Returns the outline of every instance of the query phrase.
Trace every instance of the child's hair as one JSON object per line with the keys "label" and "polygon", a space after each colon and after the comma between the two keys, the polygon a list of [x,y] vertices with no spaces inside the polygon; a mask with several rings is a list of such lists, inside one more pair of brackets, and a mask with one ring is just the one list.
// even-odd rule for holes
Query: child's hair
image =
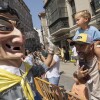
{"label": "child's hair", "polygon": [[85,18],[88,18],[88,23],[89,23],[91,19],[91,15],[89,11],[87,10],[83,10],[78,12],[75,14],[75,18],[76,20],[78,16]]}
{"label": "child's hair", "polygon": [[76,70],[73,74],[74,78],[77,78],[80,83],[86,83],[90,78],[89,74],[88,74],[84,77],[80,78],[77,73],[77,72]]}

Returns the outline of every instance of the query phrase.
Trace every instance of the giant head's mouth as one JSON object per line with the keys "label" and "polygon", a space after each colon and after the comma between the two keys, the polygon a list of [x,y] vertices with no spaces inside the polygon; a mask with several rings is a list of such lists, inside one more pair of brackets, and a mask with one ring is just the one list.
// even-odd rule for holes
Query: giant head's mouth
{"label": "giant head's mouth", "polygon": [[6,47],[12,50],[20,50],[20,47],[15,47],[8,44],[6,44]]}

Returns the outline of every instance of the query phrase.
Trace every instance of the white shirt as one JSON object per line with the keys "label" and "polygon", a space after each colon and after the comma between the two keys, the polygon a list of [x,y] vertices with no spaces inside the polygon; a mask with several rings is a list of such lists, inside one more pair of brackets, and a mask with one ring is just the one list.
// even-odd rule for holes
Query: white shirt
{"label": "white shirt", "polygon": [[58,56],[59,55],[55,55],[54,54],[53,59],[56,63],[55,62],[54,66],[51,66],[53,67],[49,69],[46,73],[46,77],[48,78],[55,77],[59,77],[60,76],[59,71],[60,64],[60,60]]}
{"label": "white shirt", "polygon": [[0,68],[9,72],[16,75],[21,76],[21,72],[25,73],[25,67],[23,63],[22,63],[20,67],[18,68],[13,66],[1,65],[0,64]]}
{"label": "white shirt", "polygon": [[73,56],[77,56],[78,54],[76,51],[76,47],[75,46],[72,48]]}
{"label": "white shirt", "polygon": [[24,60],[26,62],[30,65],[33,66],[33,55],[29,54]]}

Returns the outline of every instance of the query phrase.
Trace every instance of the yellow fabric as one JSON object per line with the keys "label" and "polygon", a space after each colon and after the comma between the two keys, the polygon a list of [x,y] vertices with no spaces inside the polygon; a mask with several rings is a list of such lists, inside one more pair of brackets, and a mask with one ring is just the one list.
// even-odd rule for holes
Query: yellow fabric
{"label": "yellow fabric", "polygon": [[25,65],[26,70],[25,74],[22,75],[24,76],[18,76],[9,72],[2,69],[0,69],[0,92],[2,92],[7,89],[19,83],[22,87],[23,91],[24,94],[27,99],[28,97],[28,100],[34,100],[33,94],[29,84],[27,81],[28,80],[25,80],[26,77],[30,69],[30,66],[28,66],[26,67]]}
{"label": "yellow fabric", "polygon": [[83,42],[87,42],[87,34],[83,33],[79,34],[79,35],[76,40],[77,41]]}

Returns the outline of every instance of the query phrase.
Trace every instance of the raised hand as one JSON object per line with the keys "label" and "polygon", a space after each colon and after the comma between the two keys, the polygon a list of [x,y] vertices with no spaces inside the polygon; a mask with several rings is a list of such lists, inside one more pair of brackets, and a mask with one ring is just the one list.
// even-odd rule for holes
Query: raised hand
{"label": "raised hand", "polygon": [[84,77],[88,74],[89,74],[89,70],[88,69],[84,70],[83,70],[85,66],[82,66],[81,68],[80,66],[77,72],[79,78],[83,78]]}

